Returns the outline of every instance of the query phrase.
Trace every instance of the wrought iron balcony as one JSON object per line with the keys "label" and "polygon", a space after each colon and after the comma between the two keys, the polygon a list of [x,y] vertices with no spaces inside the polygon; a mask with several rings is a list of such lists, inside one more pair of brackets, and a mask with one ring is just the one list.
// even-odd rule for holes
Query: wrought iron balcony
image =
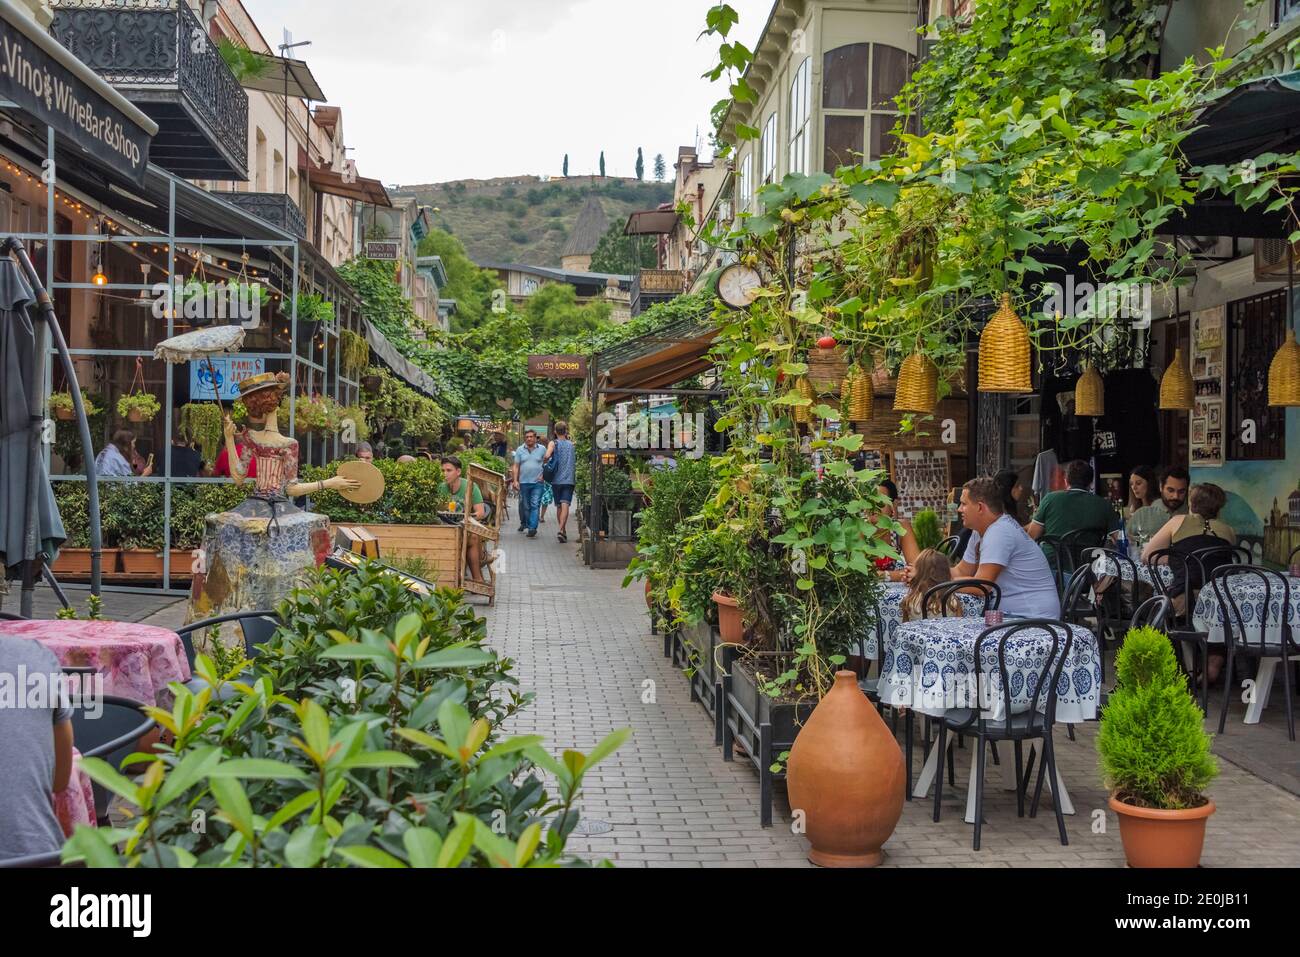
{"label": "wrought iron balcony", "polygon": [[631,296],[631,315],[637,316],[656,303],[667,301],[682,295],[685,289],[685,276],[683,272],[675,270],[643,269],[633,277]]}
{"label": "wrought iron balcony", "polygon": [[50,0],[54,15],[50,30],[52,36],[114,86],[160,126],[149,153],[152,163],[181,176],[195,179],[244,180],[248,179],[248,96],[226,64],[215,43],[184,0]]}
{"label": "wrought iron balcony", "polygon": [[264,221],[301,239],[307,239],[307,223],[303,214],[289,196],[283,193],[219,192],[213,192],[215,196],[256,216]]}

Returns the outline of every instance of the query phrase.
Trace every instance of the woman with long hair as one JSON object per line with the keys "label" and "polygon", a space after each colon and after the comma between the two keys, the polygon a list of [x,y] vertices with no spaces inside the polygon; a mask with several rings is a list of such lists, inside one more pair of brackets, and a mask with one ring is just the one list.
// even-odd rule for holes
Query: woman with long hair
{"label": "woman with long hair", "polygon": [[1139,509],[1152,504],[1159,498],[1159,484],[1155,470],[1151,465],[1139,465],[1132,470],[1129,477],[1129,495],[1128,508],[1130,516]]}

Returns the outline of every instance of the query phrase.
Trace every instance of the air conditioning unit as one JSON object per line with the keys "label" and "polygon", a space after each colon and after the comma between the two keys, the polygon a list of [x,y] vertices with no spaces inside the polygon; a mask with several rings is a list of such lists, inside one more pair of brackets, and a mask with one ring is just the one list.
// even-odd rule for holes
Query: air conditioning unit
{"label": "air conditioning unit", "polygon": [[[1277,281],[1286,281],[1288,277],[1288,242],[1280,239],[1256,239],[1254,246],[1254,273],[1256,282]],[[1300,242],[1291,246],[1291,271],[1300,273]]]}

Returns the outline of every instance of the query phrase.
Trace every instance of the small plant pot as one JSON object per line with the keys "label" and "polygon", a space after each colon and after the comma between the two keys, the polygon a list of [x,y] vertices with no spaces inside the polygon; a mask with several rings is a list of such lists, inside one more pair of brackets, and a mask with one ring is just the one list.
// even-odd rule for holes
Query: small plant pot
{"label": "small plant pot", "polygon": [[75,409],[60,408],[55,411],[55,417],[61,421],[72,421],[75,417]]}
{"label": "small plant pot", "polygon": [[370,395],[375,395],[379,394],[382,388],[382,378],[378,375],[368,375],[361,378],[361,385],[364,391]]}
{"label": "small plant pot", "polygon": [[718,626],[721,642],[728,644],[742,644],[744,640],[744,628],[743,619],[736,599],[716,591],[712,596],[718,610]]}
{"label": "small plant pot", "polygon": [[147,421],[145,414],[140,409],[133,409],[127,414],[128,421],[135,423],[141,423]]}
{"label": "small plant pot", "polygon": [[652,584],[650,580],[646,578],[645,585],[645,595],[647,606],[653,609],[654,605],[652,594]]}
{"label": "small plant pot", "polygon": [[1136,868],[1194,868],[1200,863],[1207,821],[1216,809],[1214,802],[1209,801],[1201,807],[1182,810],[1167,810],[1138,807],[1111,797],[1108,805],[1118,816],[1122,841],[1128,866]]}

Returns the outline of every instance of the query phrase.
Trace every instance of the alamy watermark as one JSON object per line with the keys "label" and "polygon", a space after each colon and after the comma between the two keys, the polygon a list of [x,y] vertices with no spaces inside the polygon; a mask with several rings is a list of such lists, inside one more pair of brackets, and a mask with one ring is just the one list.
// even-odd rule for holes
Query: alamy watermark
{"label": "alamy watermark", "polygon": [[1116,319],[1129,320],[1134,328],[1149,328],[1152,320],[1152,289],[1150,283],[1128,282],[1094,284],[1090,282],[1076,282],[1073,275],[1067,275],[1064,286],[1055,282],[1045,283],[1041,288],[1043,298],[1041,312],[1047,319],[1059,316],[1082,316],[1100,319]]}
{"label": "alamy watermark", "polygon": [[595,436],[597,448],[607,451],[620,450],[635,450],[678,451],[693,459],[702,457],[705,450],[705,426],[703,413],[683,414],[675,412],[667,416],[653,417],[640,412],[629,417],[625,408],[619,408],[616,414],[606,412],[598,415],[595,421],[597,429]]}
{"label": "alamy watermark", "polygon": [[103,714],[103,674],[66,674],[62,672],[30,671],[20,663],[14,670],[0,670],[0,711],[18,709],[49,710],[62,707],[71,707],[83,713],[86,718],[96,720]]}
{"label": "alamy watermark", "polygon": [[258,283],[204,283],[192,279],[187,282],[179,277],[170,282],[155,283],[152,289],[154,300],[152,310],[153,318],[166,319],[169,314],[195,323],[216,322],[239,323],[244,329],[257,329],[260,323],[263,289]]}

